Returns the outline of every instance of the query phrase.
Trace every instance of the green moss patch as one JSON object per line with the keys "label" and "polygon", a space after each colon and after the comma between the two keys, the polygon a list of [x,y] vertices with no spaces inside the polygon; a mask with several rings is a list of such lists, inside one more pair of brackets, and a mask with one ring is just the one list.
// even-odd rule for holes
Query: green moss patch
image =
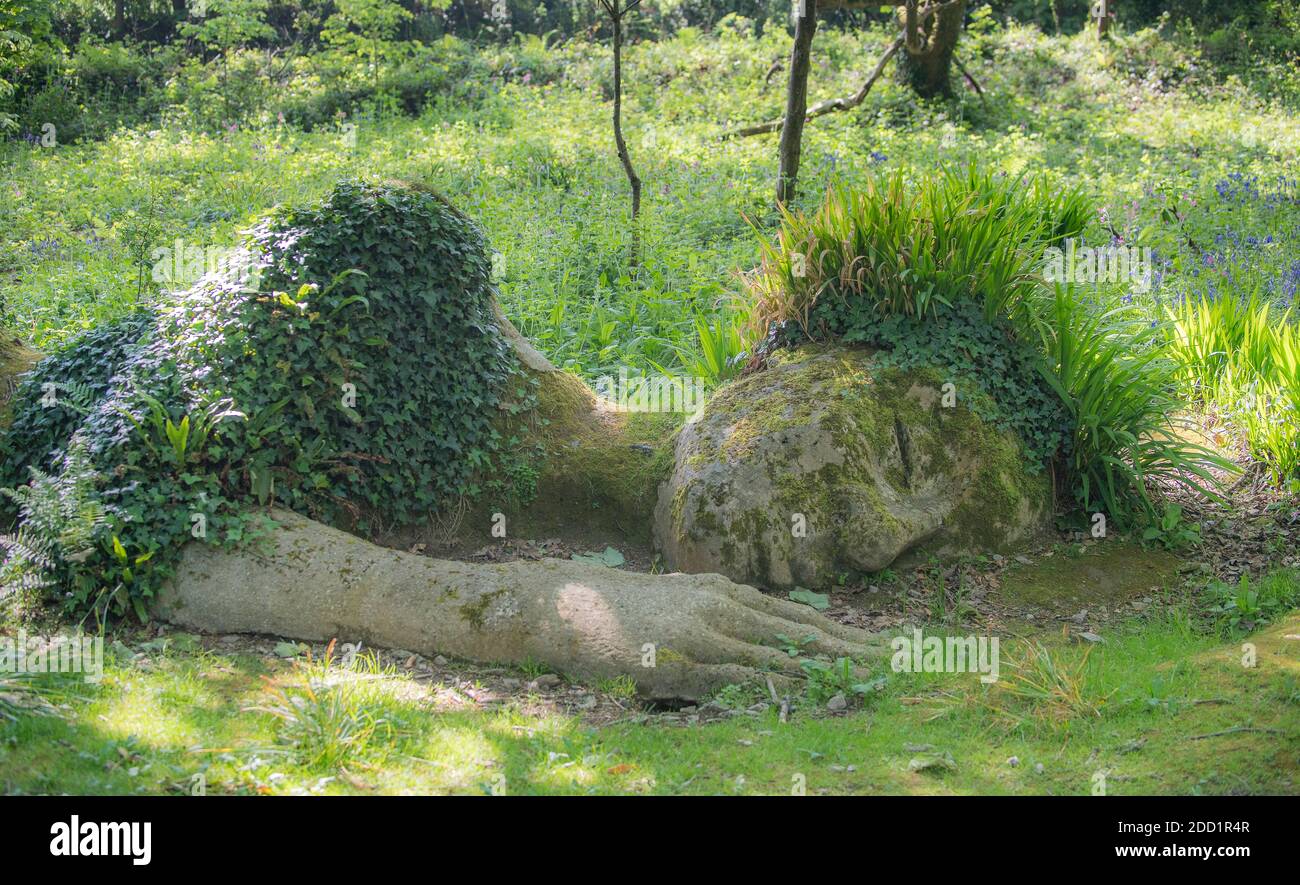
{"label": "green moss patch", "polygon": [[498,494],[488,493],[465,523],[465,536],[480,541],[488,537],[492,513],[506,514],[510,537],[559,537],[569,541],[622,541],[649,548],[658,487],[670,475],[673,463],[673,441],[686,415],[678,413],[616,412],[604,406],[582,380],[564,371],[536,372],[537,409],[518,434],[517,451],[529,453],[535,474],[536,492],[526,500],[510,490]]}
{"label": "green moss patch", "polygon": [[1002,582],[1002,595],[1010,601],[1073,610],[1097,604],[1116,604],[1166,587],[1174,581],[1180,560],[1166,551],[1145,549],[1136,543],[1120,540],[1111,540],[1090,546],[1080,555],[1060,552],[1027,565],[1017,563],[1007,570]]}

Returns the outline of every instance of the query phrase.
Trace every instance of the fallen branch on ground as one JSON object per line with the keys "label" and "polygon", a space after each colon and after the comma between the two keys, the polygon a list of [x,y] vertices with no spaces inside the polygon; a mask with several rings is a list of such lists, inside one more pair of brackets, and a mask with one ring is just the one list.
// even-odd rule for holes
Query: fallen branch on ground
{"label": "fallen branch on ground", "polygon": [[1194,736],[1189,739],[1193,741],[1241,733],[1252,733],[1283,734],[1282,730],[1276,729],[1241,726],[1237,726],[1220,731]]}

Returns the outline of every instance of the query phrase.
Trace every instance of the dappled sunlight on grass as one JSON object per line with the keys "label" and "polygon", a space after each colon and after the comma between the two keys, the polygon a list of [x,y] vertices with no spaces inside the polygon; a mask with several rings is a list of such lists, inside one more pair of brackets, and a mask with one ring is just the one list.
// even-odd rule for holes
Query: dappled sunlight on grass
{"label": "dappled sunlight on grass", "polygon": [[[249,659],[171,652],[144,668],[112,667],[94,696],[71,704],[65,719],[32,717],[0,729],[0,783],[11,792],[183,792],[200,771],[210,792],[475,794],[582,793],[792,793],[919,794],[1045,793],[1087,795],[1096,772],[1104,770],[1109,793],[1192,792],[1294,792],[1300,736],[1300,640],[1300,615],[1293,614],[1249,638],[1259,648],[1260,666],[1243,669],[1238,646],[1192,631],[1174,616],[1117,630],[1085,662],[1093,697],[1107,696],[1101,717],[1074,717],[1054,724],[1026,717],[1019,726],[994,713],[1001,693],[970,674],[896,674],[864,711],[829,718],[804,709],[783,725],[774,711],[688,728],[631,720],[596,729],[571,716],[527,713],[513,702],[498,709],[439,710],[423,697],[427,690],[405,675],[366,680],[348,673],[342,681],[365,687],[364,708],[394,725],[394,735],[339,771],[307,770],[277,750],[276,727],[269,717],[242,711],[266,694],[260,671]],[[1040,640],[1063,667],[1077,666],[1086,650],[1049,633]],[[290,666],[276,666],[274,681],[288,685],[297,677]],[[1020,640],[1007,641],[1007,659],[1020,655]]]}
{"label": "dappled sunlight on grass", "polygon": [[458,714],[442,714],[423,739],[414,745],[412,754],[436,763],[436,772],[433,778],[438,785],[438,791],[479,793],[490,791],[494,778],[504,776],[497,743],[481,731],[479,717],[462,716]]}
{"label": "dappled sunlight on grass", "polygon": [[183,712],[185,702],[176,700],[190,694],[183,689],[142,679],[138,675],[121,677],[108,682],[109,696],[91,705],[86,713],[101,722],[103,733],[110,738],[123,739],[133,736],[143,739],[155,746],[177,748],[188,745],[198,737],[190,716]]}

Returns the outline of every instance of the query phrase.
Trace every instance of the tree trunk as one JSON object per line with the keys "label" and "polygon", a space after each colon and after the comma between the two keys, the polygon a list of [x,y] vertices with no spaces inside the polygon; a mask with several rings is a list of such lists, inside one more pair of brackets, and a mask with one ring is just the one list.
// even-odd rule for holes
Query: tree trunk
{"label": "tree trunk", "polygon": [[1108,33],[1110,21],[1110,12],[1108,0],[1098,0],[1098,8],[1097,33],[1099,39],[1104,39]]}
{"label": "tree trunk", "polygon": [[951,65],[956,44],[964,24],[965,0],[959,0],[944,5],[922,23],[917,24],[916,1],[911,0],[902,11],[907,39],[904,45],[904,52],[899,54],[898,73],[900,82],[910,87],[919,97],[929,98],[951,95]]}
{"label": "tree trunk", "polygon": [[791,56],[786,107],[779,145],[780,166],[776,190],[776,203],[782,206],[794,197],[800,160],[802,132],[806,121],[807,101],[811,46],[816,27],[816,0],[800,0],[796,19],[794,43]]}
{"label": "tree trunk", "polygon": [[618,155],[630,184],[632,199],[632,219],[630,261],[631,267],[636,267],[639,262],[640,239],[639,232],[639,217],[641,197],[641,181],[633,168],[621,125],[621,52],[622,40],[621,19],[623,12],[619,12],[613,17],[614,85],[613,125]]}

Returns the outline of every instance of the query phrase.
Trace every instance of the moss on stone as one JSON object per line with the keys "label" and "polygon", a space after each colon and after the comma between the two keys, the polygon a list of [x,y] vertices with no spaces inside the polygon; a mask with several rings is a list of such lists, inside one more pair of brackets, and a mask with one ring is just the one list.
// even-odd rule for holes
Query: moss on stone
{"label": "moss on stone", "polygon": [[[944,379],[938,371],[881,366],[872,351],[863,349],[808,347],[779,353],[769,368],[726,387],[707,404],[705,419],[691,430],[681,456],[665,533],[675,532],[685,546],[671,550],[670,559],[692,569],[717,568],[736,580],[780,587],[792,579],[806,587],[844,570],[882,567],[897,556],[920,552],[953,555],[1017,543],[1050,513],[1050,489],[1043,475],[1026,475],[1024,449],[1017,439],[986,424],[959,395],[956,406],[943,405]],[[773,518],[802,512],[808,520],[808,537],[795,542],[789,525],[772,525]],[[747,477],[744,490],[732,487],[738,475]]]}
{"label": "moss on stone", "polygon": [[688,664],[693,662],[685,655],[673,649],[666,647],[658,647],[655,651],[655,664]]}
{"label": "moss on stone", "polygon": [[678,413],[619,412],[600,400],[582,380],[566,371],[528,371],[535,384],[537,403],[526,424],[516,431],[519,452],[536,453],[537,493],[531,502],[486,498],[477,504],[468,522],[477,527],[489,525],[492,512],[505,513],[512,537],[578,536],[612,529],[632,543],[649,545],[659,485],[670,476],[673,465],[673,442],[685,415]]}
{"label": "moss on stone", "polygon": [[1009,526],[1033,522],[1024,517],[1036,513],[1046,515],[1052,507],[1052,491],[1049,477],[1044,470],[1032,475],[1025,468],[1024,449],[1013,436],[974,420],[971,425],[963,428],[966,444],[975,448],[974,462],[980,466],[971,480],[971,486],[963,502],[949,517],[947,534],[951,545],[962,550],[1006,551]]}
{"label": "moss on stone", "polygon": [[461,618],[475,630],[481,630],[485,623],[485,617],[489,608],[499,597],[508,592],[505,588],[482,594],[476,601],[458,607]]}

